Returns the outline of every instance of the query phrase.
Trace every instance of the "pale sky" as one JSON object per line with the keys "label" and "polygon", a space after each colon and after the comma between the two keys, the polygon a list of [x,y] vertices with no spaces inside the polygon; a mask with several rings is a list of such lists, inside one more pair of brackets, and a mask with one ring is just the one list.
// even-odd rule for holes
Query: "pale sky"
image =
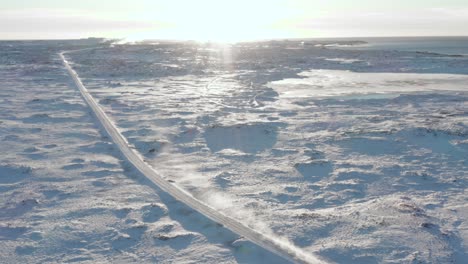
{"label": "pale sky", "polygon": [[396,0],[390,1],[362,0],[136,0],[0,0],[0,39],[58,39],[92,37],[102,37],[138,39],[184,39],[233,41],[272,38],[356,37],[373,36],[468,36],[468,0]]}

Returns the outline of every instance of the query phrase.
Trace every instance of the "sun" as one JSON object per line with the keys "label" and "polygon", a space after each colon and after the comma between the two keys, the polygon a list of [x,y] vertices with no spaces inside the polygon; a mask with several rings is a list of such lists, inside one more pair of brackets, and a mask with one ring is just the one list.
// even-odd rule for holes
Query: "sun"
{"label": "sun", "polygon": [[260,12],[258,4],[246,1],[225,1],[208,0],[200,2],[204,4],[195,6],[193,10],[197,11],[179,21],[180,25],[187,34],[196,34],[197,40],[230,41],[239,41],[258,38],[262,38],[270,23],[274,22],[275,18],[273,13],[267,12],[264,13]]}
{"label": "sun", "polygon": [[235,1],[229,0],[208,0],[188,1],[174,0],[165,6],[163,17],[154,18],[160,21],[162,20],[167,27],[153,31],[138,32],[134,34],[134,38],[139,39],[178,39],[203,41],[226,42],[234,42],[265,39],[287,37],[293,37],[294,33],[289,30],[281,30],[280,24],[292,15],[287,6],[287,1],[281,0],[258,0],[254,1],[250,0],[239,0]]}

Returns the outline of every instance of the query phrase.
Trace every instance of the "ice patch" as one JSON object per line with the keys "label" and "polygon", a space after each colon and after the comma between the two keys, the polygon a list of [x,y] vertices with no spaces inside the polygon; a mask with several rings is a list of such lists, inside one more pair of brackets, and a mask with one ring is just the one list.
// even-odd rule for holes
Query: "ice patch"
{"label": "ice patch", "polygon": [[323,60],[327,61],[336,62],[343,64],[347,64],[358,63],[365,62],[363,61],[358,59],[354,59],[338,58],[326,58]]}
{"label": "ice patch", "polygon": [[300,73],[303,78],[293,78],[280,80],[269,83],[268,86],[272,88],[278,92],[282,98],[295,98],[322,97],[352,95],[387,94],[394,94],[418,92],[451,91],[468,91],[468,76],[464,75],[436,74],[391,73],[360,73],[348,71],[332,70],[313,70]]}

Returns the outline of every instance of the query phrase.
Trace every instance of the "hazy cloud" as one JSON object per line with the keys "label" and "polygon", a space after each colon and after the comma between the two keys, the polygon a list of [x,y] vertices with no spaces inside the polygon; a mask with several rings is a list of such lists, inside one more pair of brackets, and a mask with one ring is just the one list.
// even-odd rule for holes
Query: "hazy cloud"
{"label": "hazy cloud", "polygon": [[293,26],[304,31],[310,31],[320,35],[328,37],[333,36],[397,36],[410,35],[414,36],[431,35],[468,35],[468,31],[466,27],[468,24],[468,9],[431,8],[433,9],[421,9],[396,12],[388,11],[355,13],[351,14],[341,13],[329,13],[319,16],[311,18],[303,18],[295,21],[291,21],[288,26]]}
{"label": "hazy cloud", "polygon": [[22,10],[12,10],[0,11],[0,34],[12,38],[24,38],[25,35],[29,38],[41,38],[45,36],[59,37],[63,36],[72,37],[84,37],[92,35],[104,35],[110,32],[115,32],[115,34],[124,34],[129,32],[159,28],[164,27],[163,23],[133,20],[123,20],[107,19],[81,11],[62,9],[24,9]]}

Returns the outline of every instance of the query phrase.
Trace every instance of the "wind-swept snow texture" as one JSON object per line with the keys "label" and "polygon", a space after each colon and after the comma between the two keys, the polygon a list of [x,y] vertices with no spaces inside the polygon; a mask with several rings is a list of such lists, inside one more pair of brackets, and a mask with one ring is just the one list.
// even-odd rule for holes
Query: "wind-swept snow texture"
{"label": "wind-swept snow texture", "polygon": [[339,263],[464,262],[467,242],[466,174],[467,138],[467,91],[468,57],[393,51],[335,50],[293,41],[272,41],[221,46],[193,43],[164,43],[125,45],[74,53],[67,56],[88,90],[122,133],[141,155],[169,181],[176,183],[196,198],[230,216],[259,230],[271,230],[305,250]]}
{"label": "wind-swept snow texture", "polygon": [[139,156],[135,150],[131,149],[127,141],[113,124],[83,85],[77,74],[72,68],[63,55],[68,52],[61,52],[60,56],[64,64],[86,102],[93,111],[96,117],[106,132],[119,149],[124,157],[140,172],[152,182],[175,198],[211,219],[260,246],[265,248],[289,261],[299,263],[326,263],[313,255],[305,253],[301,250],[288,242],[272,236],[272,234],[264,234],[255,230],[240,222],[223,214],[212,207],[195,198],[187,192],[166,180],[152,168]]}
{"label": "wind-swept snow texture", "polygon": [[468,57],[424,52],[352,49],[353,42],[287,41],[268,41],[220,46],[212,43],[170,42],[111,45],[105,43],[41,42],[1,43],[0,152],[0,197],[2,212],[0,216],[0,256],[8,263],[60,262],[213,263],[285,263],[284,259],[242,238],[173,198],[130,166],[110,136],[101,137],[78,90],[57,55],[58,51],[88,49],[66,54],[66,59],[99,107],[139,159],[157,170],[172,187],[186,190],[186,195],[262,234],[281,237],[303,251],[337,263],[466,263],[468,248],[467,161],[468,151]]}
{"label": "wind-swept snow texture", "polygon": [[241,237],[193,210],[161,191],[149,181],[142,184],[142,178],[121,159],[118,150],[109,139],[101,135],[90,112],[57,53],[64,49],[79,49],[89,47],[97,47],[101,44],[84,41],[21,41],[0,43],[0,263],[10,264],[23,263],[236,263],[285,263],[283,259]]}

